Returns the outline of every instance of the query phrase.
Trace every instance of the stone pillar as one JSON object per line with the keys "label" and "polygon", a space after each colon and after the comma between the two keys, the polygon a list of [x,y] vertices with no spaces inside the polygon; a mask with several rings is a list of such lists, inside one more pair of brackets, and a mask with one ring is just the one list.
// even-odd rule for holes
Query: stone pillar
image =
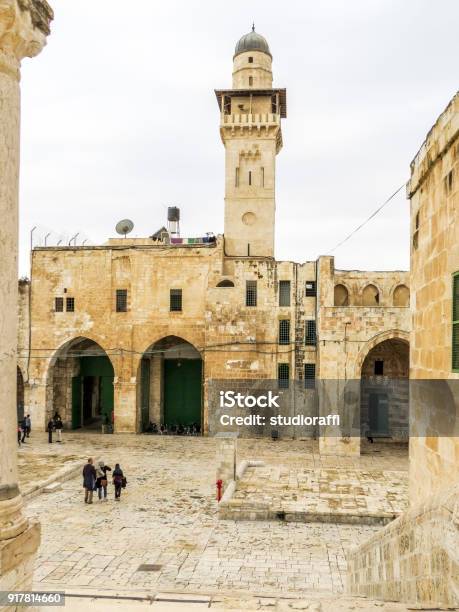
{"label": "stone pillar", "polygon": [[150,421],[155,423],[159,426],[163,421],[163,396],[162,398],[163,390],[163,367],[164,367],[162,354],[153,354],[151,358],[150,381]]}
{"label": "stone pillar", "polygon": [[39,544],[39,525],[29,523],[22,512],[22,498],[18,490],[17,457],[16,377],[17,360],[18,284],[17,256],[18,252],[18,203],[20,96],[19,84],[21,59],[38,55],[45,44],[53,14],[45,0],[0,0],[0,213],[2,221],[0,228],[0,335],[1,342],[0,359],[0,404],[2,408],[0,420],[0,590],[30,587],[33,568],[33,556]]}
{"label": "stone pillar", "polygon": [[224,492],[230,482],[236,480],[237,445],[237,440],[238,434],[235,432],[227,432],[225,433],[218,433],[215,437],[217,446],[216,451],[216,463],[217,467],[216,472],[216,480],[217,482],[220,478],[223,482],[222,492]]}
{"label": "stone pillar", "polygon": [[138,425],[137,406],[137,386],[135,378],[128,382],[122,381],[115,379],[114,384],[114,429],[115,433],[136,433]]}

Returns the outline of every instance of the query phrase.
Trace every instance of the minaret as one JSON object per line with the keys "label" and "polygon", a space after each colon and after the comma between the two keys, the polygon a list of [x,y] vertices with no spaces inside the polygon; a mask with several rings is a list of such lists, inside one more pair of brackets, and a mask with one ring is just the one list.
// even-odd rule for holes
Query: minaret
{"label": "minaret", "polygon": [[267,41],[256,32],[254,25],[252,31],[241,38],[236,46],[233,62],[233,89],[216,91],[221,113],[220,132],[225,148],[225,216],[224,229],[226,254],[230,256],[255,256],[274,257],[275,202],[275,159],[282,146],[281,119],[286,117],[286,89],[272,89],[272,58]]}

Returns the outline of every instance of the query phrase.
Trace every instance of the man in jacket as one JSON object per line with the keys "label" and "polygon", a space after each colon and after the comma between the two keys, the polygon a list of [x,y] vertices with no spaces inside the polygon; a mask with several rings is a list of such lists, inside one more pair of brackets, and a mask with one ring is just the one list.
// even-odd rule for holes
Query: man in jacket
{"label": "man in jacket", "polygon": [[95,468],[93,464],[93,459],[89,458],[87,463],[83,469],[83,486],[85,490],[85,503],[92,504],[93,492],[95,487],[96,479],[96,472]]}

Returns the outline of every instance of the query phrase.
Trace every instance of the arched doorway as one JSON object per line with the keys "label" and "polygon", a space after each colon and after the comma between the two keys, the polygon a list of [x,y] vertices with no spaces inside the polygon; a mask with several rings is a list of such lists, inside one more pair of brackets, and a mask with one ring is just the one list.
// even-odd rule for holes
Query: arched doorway
{"label": "arched doorway", "polygon": [[22,373],[19,367],[17,365],[17,417],[19,423],[24,417],[24,381]]}
{"label": "arched doorway", "polygon": [[139,381],[137,397],[139,410],[140,431],[147,431],[153,422],[158,428],[162,425],[166,426],[170,433],[183,430],[188,431],[194,426],[200,433],[202,424],[202,361],[201,354],[193,345],[181,338],[174,336],[168,336],[151,345],[143,354],[139,367]]}
{"label": "arched doorway", "polygon": [[399,439],[407,439],[409,430],[409,345],[407,341],[401,338],[389,338],[381,341],[370,349],[363,362],[361,369],[360,416],[362,436]]}
{"label": "arched doorway", "polygon": [[99,427],[101,423],[111,423],[114,404],[114,390],[113,386],[114,374],[113,366],[107,354],[99,344],[89,338],[79,337],[68,342],[58,350],[50,365],[48,373],[47,398],[47,409],[46,418],[48,419],[57,411],[60,415],[66,428],[77,429],[83,427]]}

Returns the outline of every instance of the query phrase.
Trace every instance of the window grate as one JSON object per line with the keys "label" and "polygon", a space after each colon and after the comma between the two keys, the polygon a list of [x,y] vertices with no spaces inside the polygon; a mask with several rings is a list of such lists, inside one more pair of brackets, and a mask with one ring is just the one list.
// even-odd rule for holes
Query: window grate
{"label": "window grate", "polygon": [[181,312],[182,310],[182,289],[171,289],[170,292],[170,311],[173,312]]}
{"label": "window grate", "polygon": [[316,344],[316,321],[314,320],[307,320],[306,323],[306,331],[305,344],[311,346],[315,346]]}
{"label": "window grate", "polygon": [[306,287],[305,291],[306,297],[315,297],[316,295],[316,281],[306,281]]}
{"label": "window grate", "polygon": [[116,312],[127,312],[127,290],[125,289],[117,289],[116,292]]}
{"label": "window grate", "polygon": [[279,281],[279,306],[286,307],[290,306],[291,300],[291,286],[290,281],[284,281]]}
{"label": "window grate", "polygon": [[64,299],[61,297],[56,297],[54,303],[54,308],[55,312],[63,312],[64,310]]}
{"label": "window grate", "polygon": [[66,311],[69,312],[74,312],[75,310],[75,299],[72,297],[67,297],[66,300]]}
{"label": "window grate", "polygon": [[452,370],[459,373],[459,271],[453,275],[453,284],[452,291],[453,295],[452,306],[452,319],[453,317],[452,326]]}
{"label": "window grate", "polygon": [[289,364],[287,363],[279,363],[278,366],[278,387],[282,389],[287,389],[289,386]]}
{"label": "window grate", "polygon": [[246,306],[255,307],[257,306],[257,281],[246,281]]}
{"label": "window grate", "polygon": [[304,364],[304,389],[315,389],[316,369],[316,365],[313,363]]}
{"label": "window grate", "polygon": [[278,339],[279,345],[286,345],[290,344],[290,320],[286,319],[281,319],[283,320],[279,320],[279,337]]}

